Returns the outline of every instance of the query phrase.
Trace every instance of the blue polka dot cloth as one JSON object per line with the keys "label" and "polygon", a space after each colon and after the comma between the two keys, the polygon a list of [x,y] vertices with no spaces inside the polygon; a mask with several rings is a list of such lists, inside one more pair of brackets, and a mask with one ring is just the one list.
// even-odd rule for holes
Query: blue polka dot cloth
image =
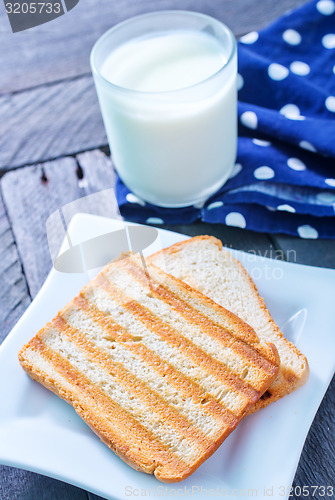
{"label": "blue polka dot cloth", "polygon": [[229,180],[219,191],[202,205],[176,209],[162,208],[146,203],[134,195],[118,178],[117,185],[117,197],[121,213],[126,219],[149,224],[187,224],[200,220],[210,223],[219,223],[267,233],[284,233],[312,239],[323,238],[335,238],[335,0],[318,0],[309,3],[287,14],[265,29],[259,32],[251,32],[241,38],[238,45],[239,69],[238,79],[239,101],[239,131],[237,160]]}

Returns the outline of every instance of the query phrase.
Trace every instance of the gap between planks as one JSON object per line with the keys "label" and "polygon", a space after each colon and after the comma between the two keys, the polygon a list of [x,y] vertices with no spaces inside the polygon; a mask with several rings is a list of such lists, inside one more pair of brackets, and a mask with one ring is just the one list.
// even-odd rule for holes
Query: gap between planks
{"label": "gap between planks", "polygon": [[[32,297],[36,295],[52,266],[52,262],[49,250],[49,246],[57,252],[65,236],[65,231],[60,219],[61,215],[59,211],[61,207],[67,225],[75,213],[87,211],[99,215],[114,216],[118,214],[117,207],[112,198],[100,197],[96,199],[86,196],[114,187],[115,181],[115,176],[110,159],[102,152],[97,150],[92,152],[79,155],[75,158],[69,157],[54,161],[32,166],[9,172],[2,177],[1,186],[6,207],[11,223],[13,232],[22,260],[23,267]],[[47,238],[46,225],[49,215],[56,213],[50,227],[49,242]],[[78,179],[78,160],[83,171],[83,179]]]}
{"label": "gap between planks", "polygon": [[13,95],[10,99],[6,96],[0,98],[0,170],[7,170],[41,162],[48,161],[52,158],[58,158],[95,148],[108,143],[102,121],[92,77],[88,76],[64,83],[51,85],[22,93]]}
{"label": "gap between planks", "polygon": [[20,258],[3,201],[0,191],[0,281],[1,285],[0,296],[0,344],[32,301],[31,299],[23,271]]}

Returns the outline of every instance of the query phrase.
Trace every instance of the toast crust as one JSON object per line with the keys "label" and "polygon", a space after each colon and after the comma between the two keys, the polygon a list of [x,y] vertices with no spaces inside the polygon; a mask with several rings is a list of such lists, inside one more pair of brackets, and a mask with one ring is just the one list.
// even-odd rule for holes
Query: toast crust
{"label": "toast crust", "polygon": [[[286,339],[273,319],[265,304],[264,299],[260,296],[257,288],[254,282],[244,267],[238,260],[231,257],[234,261],[234,265],[238,267],[241,274],[248,282],[251,292],[257,300],[258,306],[261,312],[264,316],[269,326],[272,330],[272,336],[271,341],[276,345],[277,341],[283,342],[290,351],[299,359],[301,369],[299,374],[288,366],[281,364],[276,379],[271,386],[266,392],[254,405],[250,410],[250,414],[268,405],[304,385],[308,379],[309,375],[309,368],[307,359],[297,348],[293,343]],[[225,252],[222,242],[218,239],[212,236],[204,235],[200,235],[177,243],[149,257],[149,261],[154,263],[158,261],[164,262],[164,256],[177,254],[191,244],[199,242],[205,242],[217,247],[218,251]]]}

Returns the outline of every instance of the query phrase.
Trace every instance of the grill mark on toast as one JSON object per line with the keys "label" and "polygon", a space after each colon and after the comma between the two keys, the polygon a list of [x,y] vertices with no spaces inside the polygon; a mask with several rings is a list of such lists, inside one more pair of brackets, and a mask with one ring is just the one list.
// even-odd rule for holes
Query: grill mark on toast
{"label": "grill mark on toast", "polygon": [[[276,345],[279,355],[282,359],[276,379],[269,388],[270,397],[258,400],[251,409],[250,413],[262,408],[295,390],[307,381],[309,373],[308,360],[289,340],[285,338],[266,307],[264,300],[259,294],[257,287],[241,262],[224,249],[221,241],[211,236],[203,235],[175,244],[149,257],[148,262],[174,275],[176,269],[184,271],[183,264],[186,263],[185,275],[191,286],[202,291],[206,295],[213,298],[215,302],[222,304],[229,309],[235,310],[226,303],[226,299],[203,285],[202,279],[194,269],[187,267],[188,247],[192,253],[194,248],[199,256],[207,255],[206,266],[215,263],[223,268],[231,266],[233,270],[238,270],[238,279],[250,296],[254,296],[255,307],[259,309],[257,318],[262,322],[259,327],[255,326],[255,330],[261,340],[266,339]],[[290,353],[290,358],[295,359],[296,366],[292,369],[285,358],[285,351]],[[238,303],[236,313],[248,322],[248,315],[244,310],[240,311]],[[208,284],[215,285],[209,276]],[[262,332],[267,322],[265,336]]]}
{"label": "grill mark on toast", "polygon": [[[234,333],[233,329],[225,328],[218,323],[214,317],[208,316],[208,312],[202,312],[198,307],[200,302],[205,308],[209,308],[213,301],[196,290],[191,288],[187,283],[182,283],[182,288],[178,280],[174,276],[169,276],[169,282],[164,284],[160,283],[160,287],[171,297],[171,305],[176,303],[185,308],[190,314],[194,315],[194,311],[196,311],[197,317],[197,322],[200,321],[204,325],[206,333],[222,343],[223,337],[221,331],[223,330],[229,334],[234,340],[231,346],[235,352],[249,359],[251,364],[265,372],[265,374],[274,374],[277,370],[277,366],[273,361],[273,354],[270,358],[269,353],[274,354],[259,344],[259,339],[255,342],[251,342],[252,346],[245,339],[251,337],[251,332],[256,335],[252,327],[242,320],[236,315],[218,304],[216,304],[220,310],[220,316],[227,315],[234,324],[234,326],[238,326],[237,330],[243,329],[244,335],[242,339]],[[156,273],[162,280],[162,272],[157,266],[150,265],[151,275],[149,280],[153,279],[151,274]],[[184,296],[180,299],[176,292],[172,289],[176,289]],[[215,323],[215,329],[210,325]]]}
{"label": "grill mark on toast", "polygon": [[100,286],[106,291],[123,307],[130,312],[153,332],[163,338],[164,340],[182,350],[183,354],[191,359],[204,368],[210,373],[217,377],[239,395],[243,395],[246,404],[257,401],[260,395],[259,391],[254,388],[242,380],[225,366],[213,358],[205,352],[167,324],[162,321],[144,306],[126,296],[117,286],[113,284],[103,275],[99,275],[96,281],[96,285]]}
{"label": "grill mark on toast", "polygon": [[[189,295],[193,296],[209,307],[214,304],[212,300],[202,294],[197,290],[192,288],[186,283],[176,279],[173,275],[164,273],[164,286],[160,281],[162,274],[161,269],[153,264],[149,264],[146,271],[137,263],[133,255],[123,259],[119,263],[120,267],[127,269],[137,280],[148,287],[153,291],[159,293],[161,292],[165,300],[171,299],[172,303],[179,302],[183,309],[188,310],[193,314],[199,316],[206,326],[213,323],[219,328],[220,332],[219,338],[230,344],[237,340],[242,343],[248,345],[252,345],[258,342],[258,337],[252,328],[233,313],[219,305],[222,313],[239,329],[244,333],[234,332],[232,328],[227,328],[222,325],[218,325],[213,319],[209,319],[206,315],[202,313],[183,299],[179,299],[175,293],[171,291],[167,284],[167,277],[172,283],[176,283],[177,288]],[[158,275],[160,279],[154,278],[154,274]],[[215,303],[215,307],[219,306]],[[226,320],[223,316],[225,322]]]}
{"label": "grill mark on toast", "polygon": [[214,445],[214,442],[210,439],[198,428],[184,416],[166,402],[166,400],[147,386],[143,381],[137,378],[134,374],[130,372],[120,363],[108,357],[102,349],[93,345],[86,337],[77,330],[68,324],[63,317],[57,317],[53,322],[54,326],[58,329],[74,344],[82,350],[93,362],[97,362],[107,373],[112,372],[116,378],[117,382],[129,392],[145,403],[148,407],[155,408],[154,412],[174,426],[176,433],[182,434],[194,441],[200,447],[202,452]]}
{"label": "grill mark on toast", "polygon": [[[271,382],[271,372],[263,374],[262,380],[253,370],[254,359],[261,356],[256,367],[262,369],[272,359],[270,346],[262,352],[257,336],[252,329],[244,331],[243,322],[233,321],[229,314],[225,317],[215,304],[199,294],[200,305],[191,302],[198,296],[177,280],[163,273],[167,281],[162,281],[159,273],[156,282],[144,274],[151,284],[155,299],[151,301],[141,278],[135,278],[119,261],[106,267],[104,272],[111,271],[111,281],[105,290],[106,282],[102,275],[82,290],[87,311],[73,300],[59,315],[72,311],[84,311],[90,319],[85,319],[85,314],[56,318],[37,334],[36,338],[20,350],[20,361],[31,376],[71,403],[97,435],[124,460],[137,469],[153,473],[163,481],[178,481],[186,478],[214,452]],[[215,423],[222,425],[213,439],[205,438],[212,420],[199,419],[191,404],[197,399],[199,407],[201,402]],[[153,370],[161,376],[168,376],[167,380],[186,397],[184,412],[179,401],[173,402],[175,390],[150,379],[155,376]],[[219,330],[226,326],[229,335],[230,327],[237,330],[230,340],[215,342]],[[250,370],[246,381],[237,363],[241,360]],[[142,269],[137,258],[131,257],[130,261],[137,271]],[[254,345],[255,358],[242,338]],[[110,350],[108,336],[115,344],[114,356]],[[40,345],[41,352],[32,344],[35,339]],[[240,341],[248,348],[239,352]],[[237,415],[229,412],[228,408],[233,408]],[[205,391],[200,375],[204,377]],[[207,391],[214,393],[212,400]],[[45,362],[46,353],[51,357]],[[198,327],[200,317],[203,323]]]}
{"label": "grill mark on toast", "polygon": [[123,347],[135,355],[141,360],[145,361],[157,374],[166,378],[166,380],[180,391],[184,397],[191,397],[195,404],[206,398],[207,402],[203,409],[208,416],[222,421],[230,427],[234,427],[237,423],[237,418],[234,413],[224,406],[213,396],[204,390],[193,380],[188,377],[141,342],[134,342],[132,337],[125,328],[115,322],[98,309],[94,304],[90,303],[86,297],[81,295],[73,300],[78,309],[83,311],[105,331],[109,334],[111,340],[123,343]]}
{"label": "grill mark on toast", "polygon": [[[153,453],[157,454],[157,460],[167,462],[173,467],[177,467],[181,465],[187,466],[186,462],[167,447],[162,441],[157,438],[136,419],[125,410],[102,391],[95,386],[68,361],[46,345],[41,338],[35,337],[29,344],[29,346],[40,353],[54,368],[57,371],[73,384],[82,393],[95,403],[99,409],[100,415],[102,410],[106,410],[102,414],[111,424],[115,424],[120,428],[120,422],[124,426],[125,430],[123,434],[127,433],[130,438],[131,434],[135,437],[134,441],[139,441],[141,447],[145,448],[148,454]],[[108,436],[111,443],[123,451],[128,452],[129,446],[125,445],[124,439],[116,434],[113,436]]]}
{"label": "grill mark on toast", "polygon": [[[220,342],[223,346],[232,348],[234,352],[247,358],[249,363],[269,375],[274,375],[278,370],[278,366],[268,359],[269,351],[265,349],[260,350],[254,345],[250,346],[247,342],[234,334],[231,329],[226,328],[220,325],[193,306],[183,298],[179,298],[171,289],[167,283],[163,284],[152,276],[155,274],[161,277],[161,270],[154,265],[150,265],[150,275],[137,265],[132,258],[125,258],[120,264],[130,272],[132,276],[142,284],[150,288],[151,291],[156,294],[181,314],[188,320],[194,322],[201,327],[205,334]],[[253,345],[258,339],[252,328],[243,321],[240,320],[236,315],[216,304],[229,318],[236,325],[243,330],[244,337],[253,337]],[[183,288],[182,292],[192,297],[192,295],[203,303],[212,301],[195,290],[191,289],[186,283],[181,285],[173,276],[169,275],[169,279],[172,283],[177,282],[177,288]]]}
{"label": "grill mark on toast", "polygon": [[[47,361],[39,351],[32,349],[26,344],[20,351],[19,356],[20,362],[23,368],[34,381],[38,382],[70,404],[71,404],[77,413],[87,424],[100,439],[104,443],[122,459],[132,467],[138,470],[149,473],[157,473],[156,468],[161,467],[164,462],[164,458],[163,453],[155,455],[157,459],[144,460],[143,451],[151,457],[152,448],[150,451],[142,442],[138,450],[128,446],[123,438],[124,434],[120,428],[102,415],[99,407],[92,398],[89,400],[84,394],[80,392],[60,373]],[[170,467],[166,462],[166,467],[173,475],[175,472],[174,464]],[[47,372],[43,370],[47,364]]]}
{"label": "grill mark on toast", "polygon": [[[77,386],[89,399],[94,401],[98,406],[100,411],[112,424],[116,424],[121,421],[124,426],[124,432],[128,437],[134,434],[139,438],[141,446],[146,445],[149,453],[164,452],[169,461],[173,460],[175,464],[180,461],[185,465],[189,465],[184,454],[181,456],[180,451],[171,449],[170,444],[163,440],[165,436],[159,437],[147,427],[146,422],[143,422],[118,403],[100,387],[91,381],[69,361],[63,357],[60,353],[40,339],[38,339],[38,344],[34,344],[34,348],[40,352],[54,367],[58,371],[69,379],[73,385]],[[190,463],[192,463],[198,456],[202,454],[203,450],[192,443],[184,436],[179,436],[186,442],[184,446],[191,452]],[[153,440],[154,445],[152,449],[150,444]],[[172,426],[170,431],[176,431]],[[134,396],[133,403],[137,400]],[[162,428],[158,431],[163,433]],[[167,424],[163,423],[164,427]]]}
{"label": "grill mark on toast", "polygon": [[282,373],[282,375],[286,382],[290,384],[296,384],[299,379],[299,378],[293,370],[288,366],[283,366],[281,371]]}
{"label": "grill mark on toast", "polygon": [[[184,375],[193,379],[198,383],[202,390],[209,393],[222,404],[230,410],[238,417],[241,413],[241,405],[245,403],[245,397],[240,393],[235,392],[215,374],[211,373],[198,363],[193,360],[178,348],[178,345],[168,342],[154,331],[148,328],[132,311],[128,311],[115,300],[115,293],[113,296],[103,289],[96,286],[94,288],[84,291],[90,303],[97,303],[98,307],[107,314],[118,315],[121,311],[121,323],[125,328],[130,330],[134,328],[141,333],[143,343],[155,352],[161,358],[165,360],[180,371]],[[127,295],[126,297],[125,301],[128,302]]]}

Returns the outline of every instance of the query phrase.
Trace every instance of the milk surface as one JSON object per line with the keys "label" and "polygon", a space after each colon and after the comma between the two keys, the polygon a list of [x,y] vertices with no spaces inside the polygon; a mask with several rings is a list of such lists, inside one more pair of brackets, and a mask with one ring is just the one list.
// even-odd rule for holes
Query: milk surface
{"label": "milk surface", "polygon": [[237,106],[236,87],[236,63],[221,71],[227,60],[221,45],[215,38],[205,32],[177,31],[132,40],[111,51],[101,68],[101,74],[106,81],[96,83],[101,108],[115,166],[122,180],[135,194],[149,202],[163,206],[186,206],[199,202],[214,193],[227,179],[232,169],[236,153]]}
{"label": "milk surface", "polygon": [[212,37],[206,33],[190,32],[177,32],[159,36],[130,41],[115,50],[106,60],[102,67],[101,73],[108,81],[122,87],[139,91],[156,92],[168,91],[180,89],[196,84],[208,78],[217,72],[227,62],[223,54],[221,45]]}

